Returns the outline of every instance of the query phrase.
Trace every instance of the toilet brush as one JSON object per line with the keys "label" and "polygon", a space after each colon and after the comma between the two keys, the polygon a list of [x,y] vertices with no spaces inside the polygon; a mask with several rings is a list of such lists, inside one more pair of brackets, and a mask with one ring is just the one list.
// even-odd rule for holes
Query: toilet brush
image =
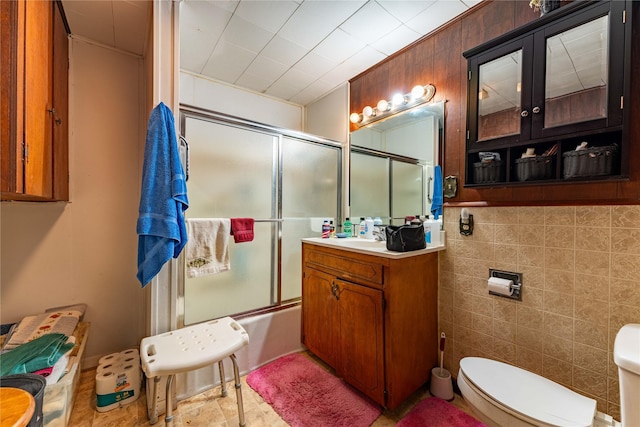
{"label": "toilet brush", "polygon": [[450,401],[454,398],[452,383],[452,378],[450,372],[443,367],[444,352],[446,336],[444,332],[442,332],[440,338],[440,363],[439,367],[435,367],[432,369],[430,389],[430,393],[434,396]]}
{"label": "toilet brush", "polygon": [[444,332],[441,333],[440,342],[440,377],[444,376],[443,373],[443,360],[445,345],[446,336]]}

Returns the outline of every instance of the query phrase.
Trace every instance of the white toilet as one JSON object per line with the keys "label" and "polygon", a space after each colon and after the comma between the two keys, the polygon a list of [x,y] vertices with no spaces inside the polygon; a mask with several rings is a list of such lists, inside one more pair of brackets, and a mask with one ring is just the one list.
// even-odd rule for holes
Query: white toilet
{"label": "white toilet", "polygon": [[629,324],[622,327],[616,336],[614,346],[614,361],[618,367],[621,408],[621,421],[623,427],[633,427],[640,426],[640,324]]}
{"label": "white toilet", "polygon": [[640,324],[624,325],[616,336],[614,347],[614,360],[619,369],[619,375],[622,425],[596,409],[596,401],[586,397],[541,376],[514,366],[493,360],[475,357],[466,357],[461,360],[457,379],[457,383],[464,399],[477,417],[489,426],[545,426],[566,427],[609,426],[640,427]]}
{"label": "white toilet", "polygon": [[471,357],[461,359],[457,382],[464,399],[478,418],[489,426],[544,426],[565,427],[569,426],[582,427],[592,426],[596,412],[596,401],[574,392],[552,381],[533,373],[511,365],[490,359]]}

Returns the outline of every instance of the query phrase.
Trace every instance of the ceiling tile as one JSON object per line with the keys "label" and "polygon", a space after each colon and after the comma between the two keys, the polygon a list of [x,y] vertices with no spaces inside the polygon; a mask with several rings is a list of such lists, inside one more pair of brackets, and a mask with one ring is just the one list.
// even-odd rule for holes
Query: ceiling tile
{"label": "ceiling tile", "polygon": [[[376,64],[386,58],[386,56],[371,47],[367,46],[359,51],[344,62],[345,67],[351,67],[354,69],[365,70]],[[353,78],[357,73],[352,75]]]}
{"label": "ceiling tile", "polygon": [[295,12],[280,31],[280,36],[308,49],[312,49],[326,37],[338,26],[359,9],[366,2],[361,0],[356,1],[305,1]]}
{"label": "ceiling tile", "polygon": [[345,61],[322,76],[321,79],[327,83],[332,84],[336,86],[347,81],[361,72],[365,70],[370,67],[356,64],[352,62]]}
{"label": "ceiling tile", "polygon": [[228,2],[184,1],[180,3],[180,30],[181,34],[185,31],[197,32],[209,36],[214,43],[222,34],[232,16],[232,12],[226,10],[220,6]]}
{"label": "ceiling tile", "polygon": [[183,2],[188,3],[209,3],[214,5],[218,8],[231,13],[235,12],[241,0],[204,0],[206,1],[200,0],[182,0]]}
{"label": "ceiling tile", "polygon": [[233,14],[220,39],[241,47],[252,52],[259,53],[273,37],[274,33],[265,30]]}
{"label": "ceiling tile", "polygon": [[245,73],[235,82],[238,86],[252,90],[259,93],[263,93],[267,88],[273,84],[274,80],[266,78],[261,75],[254,75],[249,73]]}
{"label": "ceiling tile", "polygon": [[298,91],[303,89],[317,79],[317,78],[309,74],[303,72],[294,68],[291,68],[285,73],[280,77],[276,83],[281,82],[285,82],[293,88],[298,90]]}
{"label": "ceiling tile", "polygon": [[[330,91],[449,20],[481,0],[205,0],[182,0],[171,2],[180,8],[180,66],[183,70],[305,105]],[[151,0],[62,0],[72,34],[143,56],[152,23]],[[580,71],[584,79],[596,82],[598,73],[589,69],[589,60],[585,58],[585,64]]]}
{"label": "ceiling tile", "polygon": [[317,80],[311,84],[298,93],[290,99],[290,101],[301,105],[306,105],[320,98],[333,90],[336,86],[328,83],[321,80]]}
{"label": "ceiling tile", "polygon": [[321,56],[312,51],[295,64],[294,68],[301,70],[303,72],[320,77],[333,68],[339,64],[332,59],[329,59]]}
{"label": "ceiling tile", "polygon": [[292,13],[299,7],[299,3],[291,1],[279,0],[264,0],[260,1],[244,1],[239,4],[235,14],[253,24],[263,29],[272,33],[276,33],[284,24],[289,18]]}
{"label": "ceiling tile", "polygon": [[203,72],[207,76],[227,82],[235,84],[236,81],[251,63],[255,56],[254,53],[233,44],[221,40],[217,46],[213,54],[204,67]]}
{"label": "ceiling tile", "polygon": [[483,0],[460,0],[469,8],[470,8],[480,3]]}
{"label": "ceiling tile", "polygon": [[403,25],[401,25],[384,37],[372,43],[371,46],[380,52],[386,55],[391,55],[401,49],[412,43],[421,37],[422,35]]}
{"label": "ceiling tile", "polygon": [[468,8],[465,4],[457,0],[439,0],[428,8],[406,23],[409,28],[424,35],[434,30],[441,25],[467,10]]}
{"label": "ceiling tile", "polygon": [[267,44],[260,54],[270,58],[273,60],[288,66],[291,66],[300,60],[308,50],[296,44],[277,35]]}
{"label": "ceiling tile", "polygon": [[276,80],[284,74],[289,67],[262,55],[258,55],[255,59],[248,67],[245,72],[246,74],[261,75],[265,79],[269,80],[272,82]]}
{"label": "ceiling tile", "polygon": [[437,0],[378,0],[376,1],[387,11],[402,22],[408,21],[432,5]]}
{"label": "ceiling tile", "polygon": [[289,84],[289,82],[283,79],[281,79],[268,88],[265,92],[268,95],[287,100],[291,99],[294,96],[302,89],[300,88],[296,88]]}
{"label": "ceiling tile", "polygon": [[335,62],[339,63],[342,62],[353,55],[366,46],[365,43],[348,34],[344,31],[338,28],[327,37],[318,45],[312,51],[321,56],[333,58]]}
{"label": "ceiling tile", "polygon": [[400,21],[390,14],[376,2],[368,2],[354,14],[345,21],[339,28],[363,42],[368,44],[381,38],[401,25]]}

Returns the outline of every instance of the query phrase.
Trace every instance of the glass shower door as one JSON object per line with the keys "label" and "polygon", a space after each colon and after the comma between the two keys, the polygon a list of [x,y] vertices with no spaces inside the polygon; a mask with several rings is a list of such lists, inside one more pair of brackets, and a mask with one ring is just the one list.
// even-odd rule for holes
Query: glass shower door
{"label": "glass shower door", "polygon": [[[246,217],[257,219],[267,219],[276,218],[276,166],[274,160],[277,151],[278,137],[270,134],[247,130],[198,118],[186,117],[184,133],[190,147],[190,176],[187,183],[190,206],[186,213],[187,218],[223,218]],[[184,278],[184,324],[191,324],[227,315],[272,305],[275,298],[276,271],[274,254],[277,243],[277,222],[256,222],[254,240],[249,243],[234,243],[232,236],[229,241],[230,271],[194,278]]]}
{"label": "glass shower door", "polygon": [[229,237],[229,254],[231,270],[220,273],[194,278],[183,277],[178,297],[184,299],[184,325],[191,324],[225,316],[268,309],[294,301],[301,297],[301,238],[320,236],[322,220],[327,219],[339,222],[341,191],[341,145],[317,138],[293,135],[284,131],[215,119],[215,117],[184,114],[182,128],[185,138],[189,143],[189,179],[187,183],[190,206],[186,213],[187,218],[223,218],[246,217],[255,219],[253,242],[234,243],[233,237]]}
{"label": "glass shower door", "polygon": [[319,237],[321,234],[322,220],[333,220],[338,232],[340,219],[335,216],[339,213],[340,185],[340,149],[334,146],[321,145],[294,138],[284,137],[282,141],[282,211],[281,264],[282,268],[281,281],[281,296],[283,301],[299,298],[301,294],[301,238],[310,237]]}

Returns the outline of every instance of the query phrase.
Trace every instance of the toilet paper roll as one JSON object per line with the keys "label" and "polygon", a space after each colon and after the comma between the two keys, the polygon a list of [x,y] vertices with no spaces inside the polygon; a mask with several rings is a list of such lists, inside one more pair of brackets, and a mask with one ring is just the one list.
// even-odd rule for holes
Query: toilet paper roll
{"label": "toilet paper roll", "polygon": [[135,364],[118,367],[110,371],[104,371],[96,375],[96,409],[100,412],[104,412],[137,400],[140,394],[141,374],[140,366]]}
{"label": "toilet paper roll", "polygon": [[131,348],[133,349],[128,349],[121,352],[120,353],[121,357],[122,357],[125,359],[132,357],[140,358],[139,357],[139,350],[135,348]]}
{"label": "toilet paper roll", "polygon": [[120,353],[111,353],[100,358],[98,362],[99,366],[100,365],[111,363],[115,363],[120,357]]}
{"label": "toilet paper roll", "polygon": [[512,288],[513,282],[512,280],[505,279],[497,277],[492,277],[488,279],[488,291],[496,294],[508,296],[512,296],[513,292]]}

